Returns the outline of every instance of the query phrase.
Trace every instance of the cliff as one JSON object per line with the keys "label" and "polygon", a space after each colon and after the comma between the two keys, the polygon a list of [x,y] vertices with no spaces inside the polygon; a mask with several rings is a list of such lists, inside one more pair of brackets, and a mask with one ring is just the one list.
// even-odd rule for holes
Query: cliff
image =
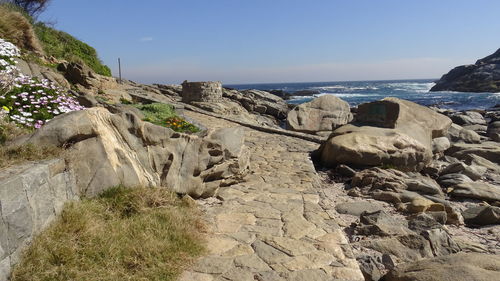
{"label": "cliff", "polygon": [[441,77],[441,78],[431,90],[432,91],[449,91],[472,92],[500,92],[500,48],[495,53],[477,61],[475,64],[469,65],[464,65],[456,67],[446,74]]}

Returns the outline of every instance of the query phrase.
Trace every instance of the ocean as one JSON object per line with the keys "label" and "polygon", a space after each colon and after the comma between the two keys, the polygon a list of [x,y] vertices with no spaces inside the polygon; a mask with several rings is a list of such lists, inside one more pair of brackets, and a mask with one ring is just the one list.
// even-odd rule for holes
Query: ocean
{"label": "ocean", "polygon": [[[453,92],[429,92],[436,79],[426,79],[424,80],[407,80],[373,81],[320,82],[308,83],[286,83],[252,84],[226,85],[223,86],[241,90],[247,89],[270,90],[282,90],[289,93],[293,93],[297,91],[306,90],[318,91],[318,95],[331,94],[336,96],[346,101],[352,106],[371,101],[379,100],[385,97],[395,97],[412,101],[425,106],[435,106],[457,110],[480,109],[488,109],[500,103],[500,93],[475,93]],[[295,96],[286,102],[294,104],[300,104],[311,100],[315,97],[305,96]]]}

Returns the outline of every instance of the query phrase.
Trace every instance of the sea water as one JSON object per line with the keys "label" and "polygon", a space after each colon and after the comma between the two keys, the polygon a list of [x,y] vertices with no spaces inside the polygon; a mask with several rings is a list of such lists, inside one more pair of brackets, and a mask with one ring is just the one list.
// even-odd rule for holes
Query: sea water
{"label": "sea water", "polygon": [[401,80],[379,81],[358,81],[336,82],[293,83],[250,84],[230,85],[224,85],[224,86],[240,90],[247,89],[270,90],[282,90],[292,94],[297,91],[306,90],[318,91],[318,94],[314,96],[295,96],[288,100],[289,103],[298,104],[312,100],[316,96],[328,94],[336,96],[348,102],[352,107],[362,103],[379,100],[385,97],[395,97],[412,101],[422,105],[453,109],[457,110],[478,109],[488,109],[500,103],[500,93],[470,93],[445,91],[439,92],[429,92],[434,84],[435,79],[427,79],[425,80]]}

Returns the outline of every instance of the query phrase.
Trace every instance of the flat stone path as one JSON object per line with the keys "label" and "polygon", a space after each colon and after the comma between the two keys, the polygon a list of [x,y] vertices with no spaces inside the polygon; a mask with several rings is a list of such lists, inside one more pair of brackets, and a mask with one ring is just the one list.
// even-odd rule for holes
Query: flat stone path
{"label": "flat stone path", "polygon": [[[208,254],[198,260],[196,264],[181,275],[181,281],[208,281],[212,280],[259,281],[305,280],[310,281],[345,280],[364,280],[347,240],[340,226],[320,205],[321,183],[308,154],[319,146],[318,144],[291,137],[266,133],[246,128],[245,144],[250,152],[250,171],[244,182],[220,189],[218,197],[200,201],[208,228],[207,240]],[[238,124],[197,113],[186,111],[185,115],[198,121],[209,128],[234,127]]]}

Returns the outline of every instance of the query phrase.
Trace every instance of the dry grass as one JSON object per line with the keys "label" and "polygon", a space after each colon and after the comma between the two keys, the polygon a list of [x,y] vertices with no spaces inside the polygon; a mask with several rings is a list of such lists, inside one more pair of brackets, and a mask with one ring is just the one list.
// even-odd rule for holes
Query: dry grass
{"label": "dry grass", "polygon": [[30,132],[29,130],[24,128],[18,127],[15,123],[6,121],[6,120],[0,117],[0,145],[4,145],[4,144],[17,138],[23,135],[29,134]]}
{"label": "dry grass", "polygon": [[54,147],[45,147],[35,146],[31,144],[19,145],[21,146],[10,147],[0,146],[0,168],[3,168],[15,165],[22,164],[26,162],[43,160],[56,158],[62,156],[63,152],[62,148]]}
{"label": "dry grass", "polygon": [[43,52],[42,48],[36,36],[32,25],[27,18],[20,13],[12,10],[9,6],[4,4],[0,6],[0,38],[6,39],[8,41],[23,49],[35,52],[40,54],[44,53]]}
{"label": "dry grass", "polygon": [[195,257],[203,253],[204,249],[200,233],[203,227],[194,208],[167,190],[155,188],[138,188],[130,189],[119,187],[109,190],[97,199],[88,199],[68,204],[63,211],[60,219],[39,236],[25,253],[23,259],[13,272],[12,281],[29,280],[163,280],[175,280],[180,272],[189,265]]}

